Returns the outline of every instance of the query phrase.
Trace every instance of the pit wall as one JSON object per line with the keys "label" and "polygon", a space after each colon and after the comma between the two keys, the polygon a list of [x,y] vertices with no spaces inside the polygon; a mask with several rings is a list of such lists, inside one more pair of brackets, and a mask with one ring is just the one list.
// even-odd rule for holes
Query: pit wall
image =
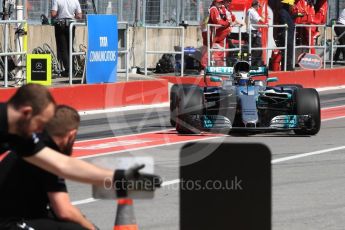
{"label": "pit wall", "polygon": [[[72,106],[80,111],[91,110],[100,110],[117,107],[121,107],[135,105],[143,105],[158,104],[168,102],[168,81],[164,80],[153,80],[151,81],[141,81],[125,82],[110,84],[79,85],[60,87],[53,87],[49,88],[50,91],[58,104],[64,104]],[[0,101],[2,102],[6,101],[14,94],[16,89],[12,88],[0,88]]]}

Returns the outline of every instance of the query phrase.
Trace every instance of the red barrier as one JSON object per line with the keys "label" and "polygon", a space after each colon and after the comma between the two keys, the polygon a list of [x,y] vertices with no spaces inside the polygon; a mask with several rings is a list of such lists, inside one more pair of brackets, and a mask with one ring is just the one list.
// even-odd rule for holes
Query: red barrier
{"label": "red barrier", "polygon": [[55,88],[50,88],[50,91],[58,104],[64,104],[69,105],[79,110],[87,110],[100,109],[104,108],[104,85],[76,85],[74,86],[63,87]]}
{"label": "red barrier", "polygon": [[143,81],[143,104],[148,104],[153,103],[155,104],[169,101],[169,96],[167,92],[168,90],[168,81],[164,80],[165,81]]}
{"label": "red barrier", "polygon": [[16,91],[12,88],[4,88],[0,90],[0,100],[1,102],[4,101],[8,100],[14,93]]}
{"label": "red barrier", "polygon": [[[111,84],[80,85],[51,88],[49,89],[56,100],[58,104],[64,104],[72,106],[79,110],[94,110],[134,105],[154,104],[168,102],[168,80],[152,80],[150,81],[143,81],[123,82]],[[12,88],[0,89],[0,101],[7,101],[14,93],[16,89]]]}
{"label": "red barrier", "polygon": [[[270,77],[279,77],[279,82],[275,84],[300,84],[306,87],[317,88],[328,87],[332,87],[336,86],[345,85],[345,68],[341,68],[337,69],[330,69],[313,71],[311,70],[305,70],[289,72],[270,72]],[[195,77],[184,77],[166,76],[162,77],[162,79],[165,79],[174,84],[194,84],[198,85],[203,86],[205,85],[201,76]],[[220,85],[217,83],[209,83],[209,79],[207,83],[211,86],[215,86]]]}
{"label": "red barrier", "polygon": [[279,84],[291,83],[303,85],[305,87],[309,87],[318,88],[345,85],[345,68],[340,68],[338,69],[331,69],[312,71],[305,70],[301,71],[287,72],[274,72],[270,73],[270,76],[277,76],[279,79]]}

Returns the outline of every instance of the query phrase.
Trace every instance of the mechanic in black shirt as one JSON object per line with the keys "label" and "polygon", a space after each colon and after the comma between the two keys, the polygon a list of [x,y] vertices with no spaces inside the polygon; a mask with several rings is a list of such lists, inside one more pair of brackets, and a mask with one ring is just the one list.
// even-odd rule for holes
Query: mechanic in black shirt
{"label": "mechanic in black shirt", "polygon": [[33,133],[38,132],[42,132],[45,124],[53,117],[55,108],[55,102],[47,89],[42,86],[34,84],[29,84],[18,89],[14,96],[6,104],[4,103],[0,104],[0,155],[9,149],[22,147],[26,150],[25,155],[32,155],[35,151],[39,151],[45,147],[39,141],[39,140]]}
{"label": "mechanic in black shirt", "polygon": [[[78,209],[71,204],[67,191],[65,180],[26,162],[14,153],[11,153],[4,158],[0,165],[0,176],[2,183],[0,187],[0,229],[16,229],[17,225],[31,227],[36,230],[43,229],[59,229],[63,230],[86,229],[95,229],[94,225],[84,217]],[[80,119],[78,112],[70,107],[62,105],[56,107],[56,112],[53,118],[47,125],[44,133],[40,136],[45,145],[68,156],[71,155],[73,146],[79,125]],[[46,209],[49,205],[50,210]]]}
{"label": "mechanic in black shirt", "polygon": [[[35,133],[42,131],[46,123],[54,116],[55,108],[55,101],[47,89],[43,86],[35,84],[30,84],[20,87],[7,103],[0,104],[0,155],[10,149],[16,151],[19,157],[23,157],[24,160],[54,174],[64,178],[95,185],[102,186],[116,186],[118,182],[121,185],[123,181],[132,182],[146,179],[155,180],[150,189],[153,190],[161,185],[161,179],[152,175],[146,175],[149,177],[141,177],[139,171],[142,167],[136,167],[126,170],[118,170],[114,171],[101,168],[83,161],[63,155],[46,146]],[[119,195],[126,194],[126,188],[115,188]],[[149,187],[144,187],[140,190],[147,190]]]}

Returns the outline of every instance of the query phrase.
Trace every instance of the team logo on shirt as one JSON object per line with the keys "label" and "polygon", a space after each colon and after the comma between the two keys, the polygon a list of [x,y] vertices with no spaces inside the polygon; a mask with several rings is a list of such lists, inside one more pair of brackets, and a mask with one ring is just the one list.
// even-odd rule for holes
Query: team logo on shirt
{"label": "team logo on shirt", "polygon": [[37,144],[40,140],[38,136],[36,136],[38,135],[34,133],[32,136],[32,141],[33,139],[34,144]]}

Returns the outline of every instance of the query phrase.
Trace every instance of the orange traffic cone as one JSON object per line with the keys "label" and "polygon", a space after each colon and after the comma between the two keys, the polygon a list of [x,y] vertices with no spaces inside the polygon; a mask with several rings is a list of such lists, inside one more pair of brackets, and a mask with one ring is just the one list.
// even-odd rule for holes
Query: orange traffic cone
{"label": "orange traffic cone", "polygon": [[137,230],[139,229],[135,218],[133,206],[133,200],[131,199],[119,199],[117,203],[118,203],[118,205],[115,223],[114,228],[114,230]]}

